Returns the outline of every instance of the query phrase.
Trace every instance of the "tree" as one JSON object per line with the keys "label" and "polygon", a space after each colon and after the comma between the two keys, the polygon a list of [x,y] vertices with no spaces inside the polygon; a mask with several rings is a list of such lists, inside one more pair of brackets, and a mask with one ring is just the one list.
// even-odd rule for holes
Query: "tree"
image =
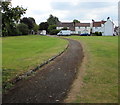
{"label": "tree", "polygon": [[17,29],[19,30],[19,34],[22,35],[27,35],[29,31],[28,26],[26,24],[22,23],[21,23],[17,25]]}
{"label": "tree", "polygon": [[33,30],[36,34],[39,29],[39,25],[35,24]]}
{"label": "tree", "polygon": [[44,30],[48,31],[49,24],[47,22],[43,22],[39,24],[39,30]]}
{"label": "tree", "polygon": [[75,20],[74,18],[73,23],[80,23],[80,21],[76,19]]}
{"label": "tree", "polygon": [[29,19],[33,22],[31,23],[36,24],[35,19],[33,17],[29,17]]}
{"label": "tree", "polygon": [[56,17],[52,15],[51,14],[47,20],[48,24],[51,25],[57,25],[57,24],[59,21],[60,20]]}
{"label": "tree", "polygon": [[61,30],[57,30],[56,28],[56,25],[50,25],[48,28],[49,34],[54,35],[55,35]]}
{"label": "tree", "polygon": [[16,6],[18,7],[12,7],[10,4],[10,2],[4,1],[2,1],[1,4],[2,4],[1,8],[0,13],[2,13],[2,30],[3,36],[8,36],[17,34],[16,33],[16,23],[18,23],[22,15],[25,14],[25,13],[27,9],[25,9],[22,7]]}
{"label": "tree", "polygon": [[30,18],[25,17],[21,19],[20,22],[21,23],[23,23],[27,25],[30,31],[31,30],[32,30],[34,26],[34,23],[32,19]]}
{"label": "tree", "polygon": [[48,29],[49,33],[50,31],[56,29],[56,25],[49,25]]}

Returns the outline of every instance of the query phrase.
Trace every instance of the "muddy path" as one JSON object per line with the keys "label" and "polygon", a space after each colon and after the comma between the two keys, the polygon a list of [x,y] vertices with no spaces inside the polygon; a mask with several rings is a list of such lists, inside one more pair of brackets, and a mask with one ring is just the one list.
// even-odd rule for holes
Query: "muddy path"
{"label": "muddy path", "polygon": [[76,76],[78,68],[80,65],[82,61],[83,55],[83,51],[81,46],[79,42],[75,41],[76,40],[67,39],[69,42],[69,46],[67,50],[60,56],[56,58],[56,59],[39,70],[32,76],[26,79],[20,81],[15,84],[14,88],[10,90],[7,94],[3,94],[3,103],[59,103],[63,102],[63,101],[67,94]]}

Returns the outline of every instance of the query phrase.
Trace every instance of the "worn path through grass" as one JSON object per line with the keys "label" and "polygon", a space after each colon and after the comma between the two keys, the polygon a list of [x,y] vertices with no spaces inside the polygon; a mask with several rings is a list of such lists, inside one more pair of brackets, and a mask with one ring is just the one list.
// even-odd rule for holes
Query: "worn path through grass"
{"label": "worn path through grass", "polygon": [[53,56],[57,55],[59,53],[65,49],[68,44],[68,42],[62,39],[57,38],[53,37],[44,36],[36,35],[28,35],[30,36],[25,36],[7,37],[3,38],[2,41],[3,46],[2,51],[3,62],[2,66],[3,70],[3,76],[2,74],[3,79],[3,83],[8,81],[23,73],[32,69],[39,65]]}
{"label": "worn path through grass", "polygon": [[78,66],[81,64],[83,56],[83,51],[81,46],[79,42],[78,41],[70,40],[69,41],[69,46],[67,50],[61,55],[45,66],[41,68],[35,74],[29,78],[25,80],[20,81],[15,84],[14,88],[7,93],[3,95],[3,103],[58,103],[62,102],[69,90],[72,83],[76,76],[78,70]]}

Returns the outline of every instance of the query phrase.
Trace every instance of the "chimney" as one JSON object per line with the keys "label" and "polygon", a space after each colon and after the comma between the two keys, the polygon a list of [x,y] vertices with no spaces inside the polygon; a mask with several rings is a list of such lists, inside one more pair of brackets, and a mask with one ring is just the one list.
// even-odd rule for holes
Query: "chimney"
{"label": "chimney", "polygon": [[92,27],[94,27],[94,22],[95,22],[92,18],[92,25],[91,23]]}
{"label": "chimney", "polygon": [[109,17],[106,19],[109,20],[111,18]]}

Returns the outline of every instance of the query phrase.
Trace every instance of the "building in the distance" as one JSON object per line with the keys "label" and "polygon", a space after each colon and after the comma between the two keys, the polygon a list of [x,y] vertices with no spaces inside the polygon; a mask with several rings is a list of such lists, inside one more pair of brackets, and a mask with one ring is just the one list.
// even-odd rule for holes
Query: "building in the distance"
{"label": "building in the distance", "polygon": [[91,24],[92,28],[91,26],[92,30],[92,33],[99,32],[103,33],[102,34],[102,36],[113,36],[114,34],[114,23],[110,20],[110,16],[109,18],[108,16],[107,21],[102,21],[104,20],[100,21],[96,21],[92,20],[92,26]]}

